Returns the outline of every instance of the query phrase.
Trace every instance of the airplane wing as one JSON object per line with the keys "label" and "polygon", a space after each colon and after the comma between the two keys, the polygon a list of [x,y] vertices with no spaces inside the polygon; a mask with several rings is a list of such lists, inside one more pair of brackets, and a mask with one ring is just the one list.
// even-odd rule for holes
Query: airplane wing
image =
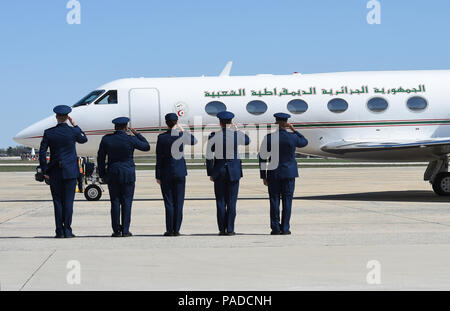
{"label": "airplane wing", "polygon": [[435,147],[450,146],[450,137],[443,138],[434,138],[425,140],[415,141],[400,141],[370,142],[342,141],[330,143],[325,145],[321,147],[321,150],[329,153],[336,154],[354,153],[358,152],[381,151],[397,150],[417,148],[424,148]]}

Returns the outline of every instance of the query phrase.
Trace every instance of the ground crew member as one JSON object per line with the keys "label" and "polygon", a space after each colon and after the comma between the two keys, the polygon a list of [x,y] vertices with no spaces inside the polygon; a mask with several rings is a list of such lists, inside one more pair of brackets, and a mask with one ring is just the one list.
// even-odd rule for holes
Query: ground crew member
{"label": "ground crew member", "polygon": [[[276,235],[280,234],[287,235],[291,234],[290,229],[290,221],[293,196],[295,185],[295,178],[299,176],[295,153],[296,148],[305,147],[308,143],[307,139],[302,135],[287,121],[290,115],[285,113],[276,113],[274,116],[279,127],[277,131],[266,136],[261,145],[259,157],[260,165],[260,176],[263,181],[264,185],[268,186],[268,190],[270,199],[270,206],[271,234]],[[280,199],[281,198],[283,208],[281,222],[280,224]],[[289,133],[286,128],[290,129],[293,133]],[[267,166],[268,161],[272,162]]]}
{"label": "ground crew member", "polygon": [[[134,129],[128,127],[129,118],[125,117],[120,117],[112,121],[115,126],[115,133],[106,135],[102,139],[98,152],[98,163],[99,177],[108,184],[111,204],[111,216],[113,233],[111,237],[128,237],[133,235],[129,230],[131,221],[131,211],[134,194],[136,177],[135,173],[134,150],[146,151],[150,151],[150,146],[146,139]],[[135,136],[130,136],[126,134],[129,129]],[[108,157],[108,161],[106,165],[106,157]]]}
{"label": "ground crew member", "polygon": [[158,136],[156,148],[156,161],[155,174],[157,182],[160,185],[165,205],[166,229],[164,236],[179,236],[182,221],[185,192],[185,186],[187,171],[184,155],[184,144],[194,145],[198,142],[194,136],[184,131],[183,127],[178,122],[178,116],[174,113],[168,113],[165,118],[168,130]]}
{"label": "ground crew member", "polygon": [[242,166],[241,161],[238,155],[238,145],[249,145],[250,141],[249,137],[244,133],[238,130],[232,122],[234,114],[228,111],[224,111],[216,114],[220,121],[221,130],[210,134],[207,147],[206,160],[207,174],[214,183],[214,188],[216,199],[217,219],[219,230],[219,235],[235,235],[234,228],[236,213],[236,203],[238,195],[240,177],[242,177]]}
{"label": "ground crew member", "polygon": [[87,161],[85,157],[80,157],[78,160],[79,171],[79,175],[77,179],[78,187],[78,191],[79,193],[83,193],[84,191],[84,186],[83,186],[85,175],[85,168]]}
{"label": "ground crew member", "polygon": [[[45,177],[50,183],[50,187],[53,200],[56,228],[56,234],[55,238],[70,238],[75,237],[71,228],[76,182],[79,174],[76,149],[76,143],[85,144],[88,139],[82,130],[77,126],[75,122],[68,114],[73,110],[68,106],[61,105],[55,107],[54,110],[58,124],[54,127],[45,130],[41,143],[39,153],[40,166]],[[50,162],[47,164],[47,151],[50,147]],[[67,120],[72,124],[71,128],[66,122]]]}

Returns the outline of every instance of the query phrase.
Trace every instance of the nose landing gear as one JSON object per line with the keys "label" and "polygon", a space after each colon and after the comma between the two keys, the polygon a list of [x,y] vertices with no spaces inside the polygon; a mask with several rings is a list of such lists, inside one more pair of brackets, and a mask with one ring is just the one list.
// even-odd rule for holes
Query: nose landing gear
{"label": "nose landing gear", "polygon": [[95,184],[91,184],[85,188],[84,193],[85,197],[87,201],[98,201],[101,199],[103,190],[102,189],[99,185]]}
{"label": "nose landing gear", "polygon": [[98,173],[94,163],[90,162],[89,161],[86,165],[85,177],[85,181],[88,186],[84,189],[84,195],[87,201],[98,201],[101,199],[103,191],[104,191],[102,187],[101,188],[100,178],[98,177]]}

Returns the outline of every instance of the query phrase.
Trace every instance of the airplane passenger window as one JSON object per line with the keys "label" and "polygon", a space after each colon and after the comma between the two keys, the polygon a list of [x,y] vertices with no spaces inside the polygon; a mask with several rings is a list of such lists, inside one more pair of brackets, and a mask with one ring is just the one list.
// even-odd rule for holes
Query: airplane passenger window
{"label": "airplane passenger window", "polygon": [[337,113],[341,113],[347,110],[348,108],[348,104],[344,99],[337,98],[330,100],[328,103],[328,109],[332,112]]}
{"label": "airplane passenger window", "polygon": [[205,107],[205,111],[206,111],[208,115],[215,116],[220,112],[225,111],[226,111],[227,108],[225,104],[219,101],[211,101],[213,102],[209,102]]}
{"label": "airplane passenger window", "polygon": [[102,90],[97,90],[90,93],[75,104],[74,103],[73,108],[88,105],[98,98],[98,97],[106,91]]}
{"label": "airplane passenger window", "polygon": [[95,104],[100,105],[114,104],[118,104],[117,93],[117,91],[115,90],[110,90],[98,100]]}
{"label": "airplane passenger window", "polygon": [[294,114],[300,114],[306,112],[308,109],[308,105],[304,100],[298,99],[293,99],[295,100],[291,100],[287,105],[287,107],[288,111]]}
{"label": "airplane passenger window", "polygon": [[375,98],[370,99],[367,104],[368,109],[374,112],[381,112],[387,109],[388,107],[388,101],[383,98],[379,97],[375,97]]}
{"label": "airplane passenger window", "polygon": [[417,96],[413,97],[411,97],[407,102],[407,106],[410,110],[414,111],[418,111],[423,110],[428,106],[427,100],[421,97]]}
{"label": "airplane passenger window", "polygon": [[259,115],[264,114],[267,110],[267,105],[262,101],[258,100],[254,100],[254,101],[249,102],[246,107],[247,111],[251,114],[255,115]]}

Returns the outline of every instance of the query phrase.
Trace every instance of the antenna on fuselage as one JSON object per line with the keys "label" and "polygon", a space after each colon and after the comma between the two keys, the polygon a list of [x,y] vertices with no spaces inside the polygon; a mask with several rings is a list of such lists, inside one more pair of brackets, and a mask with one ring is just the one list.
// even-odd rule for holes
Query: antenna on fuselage
{"label": "antenna on fuselage", "polygon": [[231,61],[229,61],[226,65],[224,69],[222,71],[219,76],[230,76],[230,74],[233,62]]}

